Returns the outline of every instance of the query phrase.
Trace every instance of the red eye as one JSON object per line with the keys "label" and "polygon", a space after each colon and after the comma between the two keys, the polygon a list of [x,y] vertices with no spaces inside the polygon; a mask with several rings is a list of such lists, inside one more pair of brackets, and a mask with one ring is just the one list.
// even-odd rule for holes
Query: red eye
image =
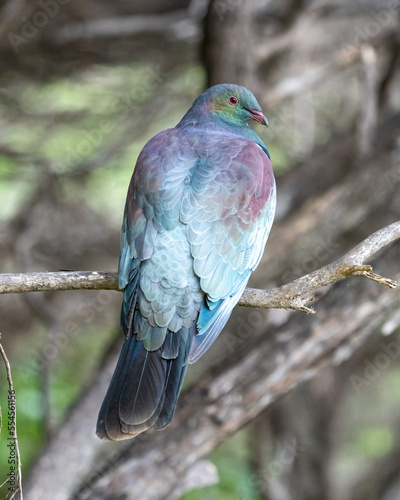
{"label": "red eye", "polygon": [[236,105],[238,102],[237,98],[235,96],[231,96],[229,99],[229,103],[233,105]]}

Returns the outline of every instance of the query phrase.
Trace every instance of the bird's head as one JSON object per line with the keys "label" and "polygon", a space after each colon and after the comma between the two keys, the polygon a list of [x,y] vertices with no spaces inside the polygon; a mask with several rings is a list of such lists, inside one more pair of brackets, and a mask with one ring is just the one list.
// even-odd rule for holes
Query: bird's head
{"label": "bird's head", "polygon": [[263,114],[261,108],[253,94],[243,86],[231,84],[222,84],[211,87],[200,96],[201,103],[213,117],[217,117],[227,123],[233,125],[246,125],[252,119],[263,125],[268,126],[267,118]]}

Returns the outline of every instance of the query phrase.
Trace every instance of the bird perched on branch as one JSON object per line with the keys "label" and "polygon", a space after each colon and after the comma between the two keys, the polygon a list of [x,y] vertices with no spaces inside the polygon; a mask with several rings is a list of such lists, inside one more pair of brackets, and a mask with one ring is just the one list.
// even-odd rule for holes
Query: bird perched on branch
{"label": "bird perched on branch", "polygon": [[263,125],[268,123],[254,95],[241,85],[224,84],[212,87],[199,96],[177,126],[159,133],[148,142],[139,155],[128,191],[121,235],[121,253],[119,263],[119,287],[124,290],[121,319],[125,340],[115,372],[98,416],[97,434],[100,438],[114,440],[128,439],[151,427],[162,429],[171,422],[188,364],[199,359],[215,340],[227,321],[242,293],[252,272],[259,263],[274,218],[276,191],[269,152],[259,137],[249,126],[251,119]]}

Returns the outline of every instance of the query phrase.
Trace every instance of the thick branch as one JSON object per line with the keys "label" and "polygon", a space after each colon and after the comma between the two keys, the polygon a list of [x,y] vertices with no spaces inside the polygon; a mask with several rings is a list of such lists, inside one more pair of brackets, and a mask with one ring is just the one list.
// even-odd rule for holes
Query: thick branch
{"label": "thick branch", "polygon": [[[389,244],[400,238],[400,220],[375,232],[339,259],[330,264],[285,285],[268,291],[246,288],[238,304],[242,306],[265,308],[281,308],[299,310],[310,313],[314,313],[313,309],[306,307],[305,303],[314,299],[309,295],[319,288],[353,276],[363,276],[393,288],[398,285],[395,281],[382,277],[372,272],[372,267],[363,263]],[[118,286],[117,273],[113,272],[85,271],[63,271],[59,272],[50,272],[15,274],[0,274],[0,294],[29,292],[36,291],[51,291],[89,289],[96,290],[100,289],[119,290]]]}

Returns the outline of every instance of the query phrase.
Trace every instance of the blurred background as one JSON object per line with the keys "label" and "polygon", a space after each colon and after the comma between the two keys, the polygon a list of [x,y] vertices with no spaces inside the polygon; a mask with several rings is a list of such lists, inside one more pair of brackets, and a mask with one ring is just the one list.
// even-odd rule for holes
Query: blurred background
{"label": "blurred background", "polygon": [[[331,262],[379,228],[400,219],[400,0],[145,0],[107,2],[103,0],[5,0],[0,3],[0,269],[2,273],[68,270],[116,270],[119,253],[119,233],[127,187],[139,152],[149,138],[165,128],[175,126],[197,96],[208,86],[227,82],[244,85],[255,93],[271,126],[256,129],[270,150],[278,187],[277,215],[262,262],[249,285],[268,290]],[[241,419],[228,412],[221,418],[230,424],[210,432],[199,451],[194,444],[178,453],[197,453],[190,468],[172,468],[162,486],[150,485],[139,497],[134,485],[106,481],[106,474],[136,452],[133,442],[105,445],[94,436],[96,416],[123,338],[119,326],[120,293],[109,291],[79,291],[1,295],[0,338],[10,360],[17,400],[18,430],[27,500],[81,498],[167,499],[306,500],[397,500],[400,496],[400,294],[358,277],[320,290],[314,316],[281,310],[266,311],[238,308],[213,348],[188,373],[185,387],[198,387],[235,369],[244,370],[243,361],[257,351],[265,353],[262,362],[251,364],[251,374],[226,405],[233,409],[240,391]],[[395,280],[400,278],[399,243],[381,251],[372,262],[375,271]],[[0,484],[6,481],[8,452],[6,437],[7,380],[0,362],[0,402],[4,417],[0,446]],[[191,400],[183,396],[175,417],[186,433],[184,413]],[[270,384],[256,397],[255,387],[264,382]],[[211,395],[198,400],[199,413]],[[7,482],[0,490],[0,498],[7,498]],[[154,477],[165,472],[154,467]]]}

